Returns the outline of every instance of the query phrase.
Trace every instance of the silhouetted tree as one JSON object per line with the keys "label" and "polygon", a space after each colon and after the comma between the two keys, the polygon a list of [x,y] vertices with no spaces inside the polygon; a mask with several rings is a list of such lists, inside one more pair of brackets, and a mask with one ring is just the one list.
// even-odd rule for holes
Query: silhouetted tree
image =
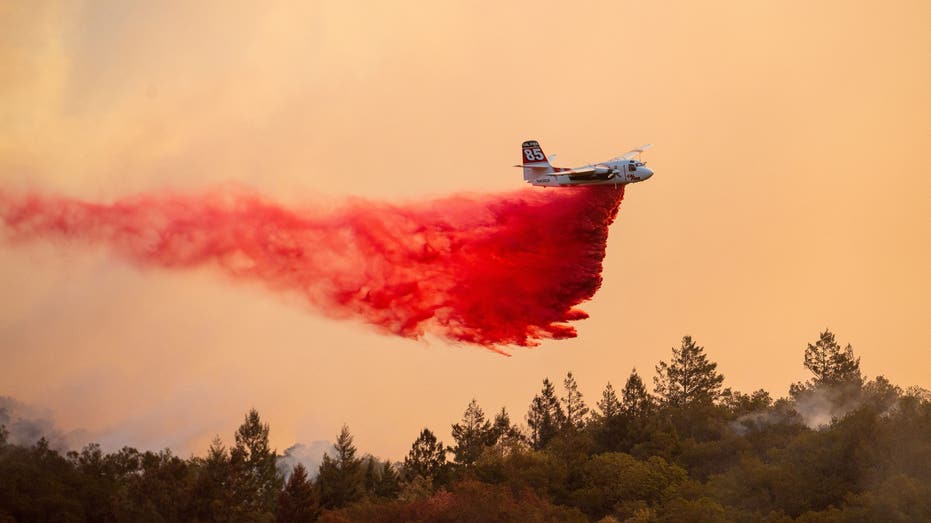
{"label": "silhouetted tree", "polygon": [[308,478],[306,468],[299,462],[292,470],[291,474],[279,496],[275,520],[279,523],[307,523],[315,521],[319,512],[319,501],[312,483]]}
{"label": "silhouetted tree", "polygon": [[381,465],[381,469],[374,487],[373,495],[382,498],[393,499],[397,497],[400,491],[400,477],[394,466],[388,461],[384,461]]}
{"label": "silhouetted tree", "polygon": [[662,360],[656,367],[657,374],[654,378],[655,392],[661,399],[664,404],[676,407],[688,407],[696,403],[710,403],[718,398],[724,377],[716,371],[717,364],[708,360],[703,347],[697,345],[690,336],[684,336],[680,348],[672,348],[673,356],[668,364]]}
{"label": "silhouetted tree", "polygon": [[464,413],[461,422],[452,425],[452,435],[456,443],[452,450],[455,456],[455,461],[461,465],[470,465],[478,459],[486,445],[493,444],[492,424],[486,419],[483,411],[473,397]]}
{"label": "silhouetted tree", "polygon": [[256,409],[251,409],[235,434],[235,445],[230,451],[231,483],[230,487],[235,509],[242,519],[261,519],[259,515],[275,513],[278,496],[283,484],[283,479],[276,468],[276,452],[269,447],[269,425],[263,424]]}
{"label": "silhouetted tree", "polygon": [[649,414],[653,408],[653,400],[647,391],[640,376],[634,367],[625,384],[622,394],[621,410],[630,418],[642,418]]}
{"label": "silhouetted tree", "polygon": [[353,443],[353,438],[349,431],[349,427],[344,424],[335,444],[336,457],[332,458],[325,453],[319,469],[317,483],[321,506],[325,508],[334,508],[344,506],[361,498],[364,492],[362,461],[356,457],[357,450]]}
{"label": "silhouetted tree", "polygon": [[860,370],[860,359],[853,356],[853,350],[850,344],[842,349],[835,339],[835,335],[828,330],[821,333],[818,341],[813,344],[809,343],[805,351],[804,364],[814,375],[814,385],[861,384],[863,380]]}
{"label": "silhouetted tree", "polygon": [[205,458],[196,460],[197,474],[194,489],[191,511],[192,519],[203,521],[227,521],[233,518],[232,508],[233,502],[231,495],[231,479],[232,471],[229,454],[218,435],[212,441]]}
{"label": "silhouetted tree", "polygon": [[564,407],[565,417],[565,426],[579,430],[583,428],[585,424],[589,410],[585,403],[581,393],[579,392],[577,383],[571,371],[569,371],[564,381],[564,385],[566,392],[566,396],[561,400]]}
{"label": "silhouetted tree", "polygon": [[565,423],[566,418],[551,382],[546,377],[543,382],[543,387],[541,393],[535,396],[532,401],[527,416],[527,421],[531,432],[529,441],[534,449],[542,449],[559,431]]}
{"label": "silhouetted tree", "polygon": [[414,442],[410,451],[404,462],[404,470],[406,479],[410,480],[417,476],[441,482],[445,480],[445,469],[447,464],[446,455],[446,448],[428,428],[424,428]]}
{"label": "silhouetted tree", "polygon": [[620,450],[622,441],[627,433],[627,420],[624,416],[622,406],[613,387],[610,382],[604,388],[601,400],[597,402],[598,411],[593,415],[593,422],[589,424],[596,447],[599,452],[613,451]]}
{"label": "silhouetted tree", "polygon": [[621,414],[621,405],[611,383],[609,381],[603,391],[601,400],[596,403],[599,411],[596,415],[599,419],[609,419]]}
{"label": "silhouetted tree", "polygon": [[504,444],[510,445],[522,442],[523,438],[520,429],[511,423],[509,415],[504,406],[495,416],[492,426],[489,441],[489,445],[493,446]]}

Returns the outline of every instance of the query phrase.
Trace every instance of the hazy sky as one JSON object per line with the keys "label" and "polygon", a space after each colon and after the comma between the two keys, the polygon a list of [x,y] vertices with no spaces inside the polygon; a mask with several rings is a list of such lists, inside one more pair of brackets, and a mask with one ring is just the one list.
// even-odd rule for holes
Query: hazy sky
{"label": "hazy sky", "polygon": [[488,413],[505,405],[520,422],[544,376],[559,380],[571,369],[591,405],[609,380],[619,388],[634,366],[648,379],[685,333],[696,338],[734,389],[784,395],[790,383],[808,377],[802,365],[803,348],[826,327],[853,345],[866,375],[884,374],[896,384],[931,386],[931,3],[924,1],[539,2],[307,2],[298,7],[270,2],[111,2],[7,2],[0,6],[0,188],[44,190],[97,201],[166,188],[193,191],[231,182],[246,185],[290,205],[354,195],[403,203],[465,191],[507,191],[521,187],[519,142],[536,138],[558,164],[575,165],[607,158],[645,142],[656,144],[645,157],[656,173],[648,182],[630,187],[610,236],[602,289],[584,308],[592,317],[576,324],[581,336],[502,356],[479,348],[385,337],[359,322],[328,320],[309,311],[299,297],[270,294],[259,285],[234,284],[212,271],[180,272],[132,267],[103,249],[46,242],[0,248],[0,394],[49,409],[64,429],[83,428],[107,446],[163,447],[201,453],[214,433],[229,438],[251,406],[271,423],[274,446],[331,438],[348,422],[361,450],[399,460],[425,424],[450,443],[449,428],[474,396]]}

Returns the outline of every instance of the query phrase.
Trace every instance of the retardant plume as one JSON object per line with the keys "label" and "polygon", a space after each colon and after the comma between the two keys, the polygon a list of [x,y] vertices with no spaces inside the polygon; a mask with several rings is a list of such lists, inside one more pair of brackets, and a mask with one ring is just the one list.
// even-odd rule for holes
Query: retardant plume
{"label": "retardant plume", "polygon": [[236,280],[258,280],[274,291],[301,293],[315,309],[331,317],[362,319],[385,332],[416,339],[429,332],[450,340],[477,344],[501,353],[504,345],[534,346],[546,338],[576,337],[576,330],[565,322],[588,317],[577,305],[592,296],[599,287],[609,225],[617,215],[624,187],[586,187],[542,190],[532,189],[499,195],[458,196],[401,206],[352,198],[333,210],[288,209],[246,190],[223,190],[201,195],[140,195],[106,205],[41,194],[19,195],[0,192],[0,211],[10,242],[57,238],[107,246],[137,265],[179,269],[212,265]]}

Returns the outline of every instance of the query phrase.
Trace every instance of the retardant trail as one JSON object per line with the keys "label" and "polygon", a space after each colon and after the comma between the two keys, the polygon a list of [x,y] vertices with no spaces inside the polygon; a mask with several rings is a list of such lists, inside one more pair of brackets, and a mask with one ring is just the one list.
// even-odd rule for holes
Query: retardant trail
{"label": "retardant trail", "polygon": [[592,297],[600,285],[608,231],[623,197],[623,187],[532,189],[499,195],[458,196],[405,206],[351,199],[332,211],[290,210],[247,191],[219,191],[204,195],[142,195],[104,205],[45,195],[18,196],[0,192],[0,212],[10,243],[51,237],[105,245],[137,264],[179,269],[212,265],[236,280],[257,280],[276,291],[301,293],[314,308],[331,317],[356,317],[396,335],[417,339],[428,332],[456,341],[477,344],[501,353],[505,345],[534,346],[542,339],[575,337],[576,330],[566,322],[589,316],[575,306]]}

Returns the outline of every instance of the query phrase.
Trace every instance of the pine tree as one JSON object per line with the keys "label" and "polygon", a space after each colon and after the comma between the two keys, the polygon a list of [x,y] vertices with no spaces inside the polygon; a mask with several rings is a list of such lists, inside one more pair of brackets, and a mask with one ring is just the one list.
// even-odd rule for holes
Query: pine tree
{"label": "pine tree", "polygon": [[566,390],[566,396],[561,400],[564,406],[566,421],[565,425],[580,431],[585,424],[589,410],[584,401],[582,395],[578,390],[578,386],[574,377],[570,371],[564,381],[564,386]]}
{"label": "pine tree", "polygon": [[349,504],[361,498],[364,491],[362,464],[362,460],[355,457],[357,450],[353,443],[353,438],[350,433],[348,427],[344,424],[334,446],[336,453],[335,459],[325,453],[319,470],[317,482],[320,495],[321,506],[328,508],[338,508]]}
{"label": "pine tree", "polygon": [[480,457],[485,446],[489,444],[492,433],[491,423],[486,419],[483,411],[473,397],[464,413],[461,422],[452,425],[452,435],[457,444],[453,449],[455,461],[461,465],[471,465]]}
{"label": "pine tree", "polygon": [[231,481],[232,471],[229,454],[220,437],[216,436],[212,441],[205,458],[198,459],[198,476],[193,491],[193,504],[190,509],[193,518],[202,521],[221,520],[232,520],[234,516],[234,503]]}
{"label": "pine tree", "polygon": [[863,380],[860,370],[860,359],[853,356],[853,349],[849,343],[843,350],[835,339],[835,335],[828,330],[821,333],[818,341],[814,344],[808,344],[805,351],[804,364],[814,375],[814,385],[862,384]]}
{"label": "pine tree", "polygon": [[235,509],[245,518],[265,514],[274,514],[279,493],[283,484],[283,479],[276,468],[276,451],[269,449],[269,426],[262,423],[259,414],[252,408],[235,434],[235,446],[230,450],[231,482],[231,492],[234,498]]}
{"label": "pine tree", "polygon": [[633,368],[622,392],[622,411],[628,416],[632,418],[642,418],[648,414],[652,409],[653,405],[653,401],[635,368]]}
{"label": "pine tree", "polygon": [[376,466],[376,459],[372,456],[368,456],[362,460],[365,464],[363,478],[364,489],[367,495],[370,495],[374,493],[378,480],[378,476],[379,472]]}
{"label": "pine tree", "polygon": [[600,412],[597,416],[601,419],[609,419],[621,414],[621,405],[610,382],[609,381],[603,391],[601,400],[597,402],[597,406]]}
{"label": "pine tree", "polygon": [[688,407],[697,403],[710,403],[718,398],[724,377],[716,371],[717,364],[708,360],[703,347],[697,345],[690,336],[684,336],[680,348],[672,347],[673,357],[669,363],[662,361],[656,367],[657,376],[654,377],[655,391],[665,404],[677,407]]}
{"label": "pine tree", "polygon": [[308,523],[316,520],[319,509],[319,502],[314,487],[308,478],[306,468],[299,463],[293,468],[290,476],[278,498],[278,506],[275,520],[279,523]]}
{"label": "pine tree", "polygon": [[495,446],[501,444],[507,444],[520,442],[523,438],[520,429],[511,423],[509,415],[504,406],[495,416],[489,436],[488,446]]}
{"label": "pine tree", "polygon": [[397,497],[400,491],[400,477],[394,466],[389,461],[385,461],[382,465],[377,483],[375,485],[374,494],[379,497],[393,499]]}
{"label": "pine tree", "polygon": [[552,384],[546,377],[543,382],[543,387],[541,393],[533,398],[527,416],[527,420],[531,433],[530,437],[532,447],[539,450],[543,448],[561,429],[565,422],[565,416]]}
{"label": "pine tree", "polygon": [[417,476],[429,479],[442,479],[446,466],[446,448],[428,428],[424,428],[414,442],[410,451],[404,462],[405,477],[409,480]]}

